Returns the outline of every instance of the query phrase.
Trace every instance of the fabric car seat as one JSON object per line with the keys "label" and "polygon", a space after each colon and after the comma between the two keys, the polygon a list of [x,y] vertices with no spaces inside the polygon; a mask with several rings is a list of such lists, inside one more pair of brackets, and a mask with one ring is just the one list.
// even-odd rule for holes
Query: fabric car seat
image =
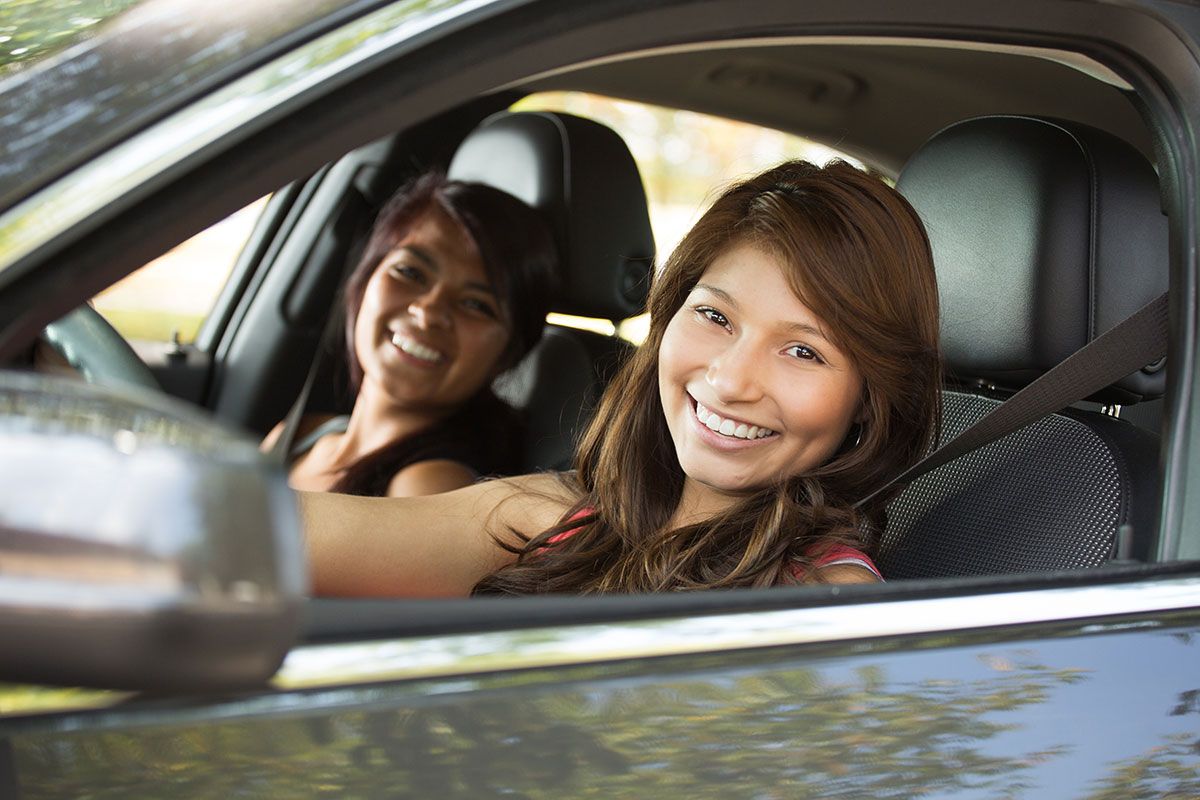
{"label": "fabric car seat", "polygon": [[[560,254],[562,272],[552,311],[615,322],[643,311],[654,259],[654,243],[641,176],[623,140],[612,130],[596,122],[564,113],[536,112],[502,112],[485,119],[458,147],[447,171],[449,178],[487,183],[508,192],[542,212],[550,222]],[[528,416],[526,469],[566,469],[571,463],[576,437],[589,420],[608,378],[632,346],[620,338],[557,325],[548,325],[542,339],[524,361],[496,382],[497,393]]]}
{"label": "fabric car seat", "polygon": [[[939,282],[944,356],[948,374],[941,441],[948,440],[1058,362],[1166,290],[1168,281],[1168,238],[1155,171],[1137,150],[1104,132],[1075,123],[1019,116],[995,116],[964,121],[939,132],[910,159],[897,186],[916,208],[929,232]],[[1155,547],[1158,505],[1158,436],[1110,414],[1073,408],[1042,419],[917,479],[891,504],[878,562],[889,579],[1059,570],[1098,566],[1115,555],[1148,560]],[[1112,408],[1162,396],[1165,371],[1160,363],[1143,368],[1090,399]]]}

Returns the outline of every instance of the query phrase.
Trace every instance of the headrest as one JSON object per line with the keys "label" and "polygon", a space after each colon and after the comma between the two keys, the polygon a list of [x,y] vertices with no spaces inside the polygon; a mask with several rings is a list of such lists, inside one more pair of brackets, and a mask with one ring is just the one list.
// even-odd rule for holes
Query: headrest
{"label": "headrest", "polygon": [[[1168,289],[1168,237],[1155,170],[1134,148],[1105,132],[1072,122],[1017,116],[993,116],[962,121],[939,132],[909,160],[897,186],[919,212],[930,236],[941,297],[942,343],[949,372],[959,380],[988,382],[1008,389],[1020,388]],[[1160,365],[1133,374],[1091,399],[1124,404],[1162,395],[1166,377]]]}
{"label": "headrest", "polygon": [[654,258],[654,243],[641,176],[624,142],[614,131],[593,121],[561,113],[537,112],[502,112],[485,119],[460,145],[450,164],[447,175],[452,179],[481,182],[500,188],[543,212],[553,227],[563,264],[561,285],[552,309],[563,313],[617,320],[642,312]]}

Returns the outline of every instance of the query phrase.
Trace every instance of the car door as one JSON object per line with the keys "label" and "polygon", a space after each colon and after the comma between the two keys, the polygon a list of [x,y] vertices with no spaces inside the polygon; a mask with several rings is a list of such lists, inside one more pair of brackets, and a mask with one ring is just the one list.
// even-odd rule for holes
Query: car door
{"label": "car door", "polygon": [[[0,711],[0,788],[18,797],[269,796],[1059,797],[1188,796],[1197,786],[1196,730],[1200,583],[1193,561],[1200,553],[1191,488],[1194,321],[1196,154],[1190,135],[1200,118],[1195,47],[1200,21],[1182,4],[1017,3],[1002,9],[950,4],[758,4],[653,5],[510,3],[379,7],[378,16],[355,17],[285,65],[295,83],[248,121],[230,127],[129,187],[100,223],[65,225],[23,241],[10,236],[0,287],[6,342],[16,341],[138,262],[253,197],[316,170],[336,156],[481,92],[587,60],[661,46],[693,46],[750,36],[922,37],[1082,50],[1128,77],[1158,123],[1166,206],[1174,222],[1175,360],[1164,463],[1162,536],[1152,564],[1118,564],[1082,572],[661,597],[311,603],[305,632],[269,685],[157,695],[38,686],[8,687]],[[346,61],[322,60],[334,44],[384,37]],[[300,63],[339,66],[304,83]],[[371,112],[386,79],[393,106]],[[87,277],[71,291],[50,289],[79,274]]]}

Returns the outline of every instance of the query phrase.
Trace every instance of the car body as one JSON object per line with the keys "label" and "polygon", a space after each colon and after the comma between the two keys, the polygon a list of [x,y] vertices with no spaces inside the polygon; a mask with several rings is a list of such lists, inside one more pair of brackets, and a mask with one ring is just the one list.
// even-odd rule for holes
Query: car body
{"label": "car body", "polygon": [[[0,212],[0,357],[13,358],[45,326],[146,261],[261,195],[275,193],[215,313],[190,349],[152,364],[163,387],[230,426],[260,434],[284,414],[322,333],[352,224],[338,225],[346,203],[328,192],[348,151],[400,151],[442,164],[475,123],[533,90],[580,89],[742,119],[830,141],[892,178],[919,144],[950,121],[1012,110],[1081,120],[1118,134],[1156,162],[1171,227],[1172,363],[1162,426],[1160,531],[1146,560],[1077,571],[673,596],[441,601],[329,601],[304,603],[299,633],[283,611],[246,630],[276,634],[249,673],[287,651],[280,669],[263,684],[204,682],[209,665],[197,641],[145,632],[146,656],[96,689],[36,684],[14,651],[0,656],[0,679],[26,682],[0,690],[0,795],[24,798],[160,796],[305,797],[1186,797],[1200,793],[1200,493],[1196,369],[1200,160],[1200,9],[1173,0],[974,2],[585,2],[513,1],[264,4],[200,16],[190,3],[164,0],[133,9],[143,14],[0,84],[4,184]],[[86,682],[103,634],[72,650],[69,638],[40,643],[57,618],[50,603],[22,646],[71,662],[50,680]],[[296,537],[295,519],[275,510],[242,527],[247,542]],[[188,653],[174,682],[153,674],[163,652]],[[267,464],[249,468],[270,494],[281,479]],[[190,454],[182,469],[211,469],[222,456]],[[122,60],[147,35],[156,45]]]}

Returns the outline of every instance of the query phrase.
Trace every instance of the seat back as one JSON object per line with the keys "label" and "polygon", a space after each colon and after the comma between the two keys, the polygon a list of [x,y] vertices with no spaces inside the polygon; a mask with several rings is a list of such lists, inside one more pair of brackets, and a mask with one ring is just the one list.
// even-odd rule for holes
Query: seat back
{"label": "seat back", "polygon": [[[551,224],[561,256],[562,276],[551,310],[562,313],[616,321],[643,311],[654,258],[654,244],[641,177],[625,143],[614,131],[596,122],[566,114],[545,112],[501,112],[483,121],[459,146],[448,169],[449,178],[482,182],[506,191],[542,211]],[[570,465],[577,436],[588,421],[610,375],[632,346],[617,337],[549,324],[542,340],[520,364],[496,381],[497,393],[526,414],[529,426],[526,453],[526,469],[563,469]]]}
{"label": "seat back", "polygon": [[[1134,148],[1100,131],[1074,123],[1015,115],[971,119],[947,128],[928,142],[906,166],[898,185],[918,211],[929,230],[941,295],[942,341],[948,375],[941,442],[947,441],[1032,380],[1167,289],[1167,233],[1154,170]],[[919,478],[892,503],[878,561],[889,578],[955,576],[1080,568],[1101,565],[1123,544],[1120,555],[1145,559],[1153,554],[1157,530],[1158,435],[1102,412],[1070,408],[1041,420]],[[1162,365],[1150,365],[1089,399],[1113,408],[1161,396],[1166,382]]]}

